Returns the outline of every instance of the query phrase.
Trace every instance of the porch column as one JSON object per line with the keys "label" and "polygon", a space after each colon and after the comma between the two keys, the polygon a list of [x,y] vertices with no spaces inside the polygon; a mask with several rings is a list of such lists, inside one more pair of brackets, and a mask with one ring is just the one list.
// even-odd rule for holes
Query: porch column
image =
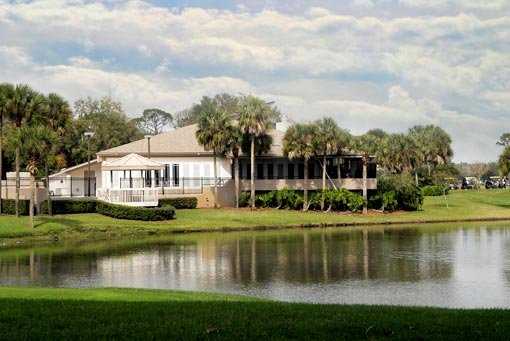
{"label": "porch column", "polygon": [[155,170],[151,170],[150,173],[151,171],[151,188],[154,188],[155,186]]}

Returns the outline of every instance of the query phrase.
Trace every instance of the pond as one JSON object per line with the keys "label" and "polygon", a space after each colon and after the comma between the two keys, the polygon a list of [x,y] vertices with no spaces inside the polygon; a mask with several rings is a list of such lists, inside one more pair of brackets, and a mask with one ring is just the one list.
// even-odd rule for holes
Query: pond
{"label": "pond", "polygon": [[404,227],[309,229],[237,233],[196,234],[144,240],[112,241],[93,244],[61,244],[30,249],[0,249],[0,285],[16,286],[81,287],[128,287],[190,290],[242,294],[285,301],[324,303],[411,305],[450,307],[510,307],[510,223],[481,224],[475,225],[427,225]]}

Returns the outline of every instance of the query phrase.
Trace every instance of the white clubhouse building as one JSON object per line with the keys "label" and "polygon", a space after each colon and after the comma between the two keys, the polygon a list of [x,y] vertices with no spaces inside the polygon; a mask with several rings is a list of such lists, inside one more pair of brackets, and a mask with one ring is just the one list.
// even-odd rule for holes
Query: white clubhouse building
{"label": "white clubhouse building", "polygon": [[[159,198],[172,197],[193,196],[198,198],[199,207],[213,207],[214,164],[212,151],[206,151],[197,141],[195,136],[197,128],[195,124],[98,152],[97,158],[87,163],[68,168],[50,176],[50,191],[54,198],[76,198],[95,195],[98,199],[113,203],[140,206],[156,206]],[[283,133],[278,127],[270,132],[272,144],[268,153],[256,156],[255,177],[256,191],[266,191],[285,188],[301,190],[306,186],[310,190],[321,189],[321,167],[319,161],[309,160],[309,180],[304,181],[304,164],[302,160],[290,160],[283,155]],[[332,155],[327,162],[328,186],[356,191],[362,191],[362,167],[360,155],[344,154],[341,158]],[[232,157],[217,157],[217,168],[218,204],[222,206],[234,206],[235,190]],[[250,187],[250,155],[240,155],[240,191],[248,191]],[[372,190],[377,188],[375,163],[370,163],[368,171],[368,189]]]}

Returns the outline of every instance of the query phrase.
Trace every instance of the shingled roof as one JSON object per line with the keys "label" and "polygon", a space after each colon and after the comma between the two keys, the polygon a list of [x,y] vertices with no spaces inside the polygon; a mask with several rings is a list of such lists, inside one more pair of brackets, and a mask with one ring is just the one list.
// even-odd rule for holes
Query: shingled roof
{"label": "shingled roof", "polygon": [[[198,142],[196,138],[196,132],[198,128],[198,124],[194,124],[159,134],[151,137],[150,144],[151,156],[211,156],[213,151],[206,151]],[[121,157],[132,153],[147,156],[148,152],[148,144],[147,139],[142,139],[133,142],[109,149],[101,151],[96,154],[100,157]],[[275,156],[283,156],[283,139],[284,133],[277,130],[271,130],[269,134],[273,137],[273,141],[270,152],[266,155]]]}

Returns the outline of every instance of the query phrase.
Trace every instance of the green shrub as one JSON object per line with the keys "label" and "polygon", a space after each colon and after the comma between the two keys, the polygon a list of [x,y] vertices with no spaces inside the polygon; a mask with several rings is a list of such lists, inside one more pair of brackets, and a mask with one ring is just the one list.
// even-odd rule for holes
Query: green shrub
{"label": "green shrub", "polygon": [[448,194],[449,190],[450,189],[446,186],[440,185],[427,185],[429,186],[425,186],[421,189],[423,196],[441,196],[445,194]]}
{"label": "green shrub", "polygon": [[355,212],[360,210],[363,208],[364,200],[362,196],[358,194],[343,188],[335,190],[331,189],[325,191],[325,205],[328,209],[330,208],[336,211],[350,211]]}
{"label": "green shrub", "polygon": [[119,219],[121,219],[151,221],[169,220],[175,218],[175,208],[171,206],[158,207],[154,208],[138,207],[127,206],[111,204],[98,201],[96,205],[97,212],[104,215]]}
{"label": "green shrub", "polygon": [[159,199],[158,205],[159,207],[172,206],[177,209],[193,209],[197,208],[198,200],[196,197],[178,197],[176,198],[167,198]]}
{"label": "green shrub", "polygon": [[[92,198],[84,198],[82,199],[51,200],[52,210],[52,214],[64,214],[87,213],[96,213],[96,200]],[[47,200],[41,203],[40,212],[43,214],[48,214],[48,202]]]}
{"label": "green shrub", "polygon": [[284,189],[276,191],[275,197],[276,201],[276,208],[298,209],[302,209],[304,201],[302,195],[296,191],[284,188]]}
{"label": "green shrub", "polygon": [[[423,195],[421,189],[415,184],[415,180],[408,174],[401,174],[397,175],[385,175],[378,178],[378,188],[376,194],[371,198],[370,203],[373,208],[382,208],[388,211],[400,209],[410,211],[415,211],[421,208],[423,204]],[[386,194],[392,192],[394,194]]]}
{"label": "green shrub", "polygon": [[395,191],[392,191],[394,190],[383,193],[382,198],[383,211],[387,210],[388,211],[394,211],[398,209],[399,205]]}
{"label": "green shrub", "polygon": [[239,196],[239,207],[248,207],[250,203],[250,196],[251,196],[249,192],[241,192]]}
{"label": "green shrub", "polygon": [[268,208],[272,207],[276,207],[276,196],[275,191],[270,191],[272,192],[269,192],[257,195],[256,198],[255,202],[257,207]]}
{"label": "green shrub", "polygon": [[[2,213],[5,214],[11,215],[15,215],[15,200],[13,199],[2,199]],[[20,215],[26,216],[29,215],[30,200],[19,200],[19,211]]]}

